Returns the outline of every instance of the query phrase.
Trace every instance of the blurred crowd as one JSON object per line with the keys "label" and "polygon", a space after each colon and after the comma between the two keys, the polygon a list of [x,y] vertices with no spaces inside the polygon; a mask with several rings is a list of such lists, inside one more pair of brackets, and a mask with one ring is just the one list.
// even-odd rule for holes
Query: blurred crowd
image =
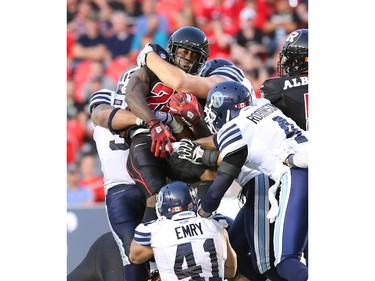
{"label": "blurred crowd", "polygon": [[166,48],[169,36],[178,28],[189,25],[198,27],[206,34],[210,43],[210,59],[223,58],[230,60],[243,70],[248,79],[252,82],[258,96],[260,87],[264,80],[277,75],[276,65],[279,58],[279,52],[286,35],[297,28],[308,28],[308,0],[132,0],[67,0],[67,170],[68,204],[90,204],[104,201],[103,177],[100,170],[100,164],[92,136],[93,128],[88,109],[88,102],[91,93],[103,88],[115,89],[118,78],[124,70],[136,64],[137,55],[146,43],[153,42]]}

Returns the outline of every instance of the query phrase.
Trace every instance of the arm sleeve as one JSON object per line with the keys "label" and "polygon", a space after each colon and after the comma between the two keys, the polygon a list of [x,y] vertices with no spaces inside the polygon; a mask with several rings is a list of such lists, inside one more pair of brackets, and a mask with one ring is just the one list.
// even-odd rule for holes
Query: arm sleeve
{"label": "arm sleeve", "polygon": [[208,190],[202,200],[201,206],[204,211],[208,213],[211,213],[215,211],[219,207],[221,200],[233,182],[235,178],[231,176],[222,172],[218,171],[214,182]]}
{"label": "arm sleeve", "polygon": [[246,146],[224,157],[218,169],[217,176],[202,200],[201,206],[204,211],[208,213],[212,213],[219,207],[221,200],[233,182],[235,178],[237,178],[246,159],[248,151],[247,150],[247,146]]}

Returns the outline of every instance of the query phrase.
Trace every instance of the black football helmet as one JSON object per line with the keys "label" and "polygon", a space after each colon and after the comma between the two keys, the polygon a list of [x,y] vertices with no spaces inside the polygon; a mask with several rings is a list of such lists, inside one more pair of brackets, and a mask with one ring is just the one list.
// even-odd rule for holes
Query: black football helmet
{"label": "black football helmet", "polygon": [[129,81],[131,74],[135,72],[135,71],[141,67],[138,66],[132,66],[126,70],[121,74],[117,83],[116,92],[117,95],[125,95],[126,91],[126,87]]}
{"label": "black football helmet", "polygon": [[185,26],[175,31],[170,37],[168,41],[167,48],[171,61],[174,63],[177,50],[177,48],[184,48],[195,52],[201,55],[198,60],[194,62],[188,72],[188,73],[192,74],[196,74],[199,68],[203,66],[207,59],[210,54],[210,49],[209,42],[204,32],[197,28],[192,26]]}
{"label": "black football helmet", "polygon": [[285,42],[281,51],[279,55],[279,61],[277,65],[277,69],[279,77],[282,77],[287,75],[292,76],[300,74],[303,72],[308,71],[308,29],[299,29],[292,32],[286,37]]}
{"label": "black football helmet", "polygon": [[182,219],[188,217],[190,217],[196,213],[197,209],[197,197],[195,189],[189,186],[188,184],[181,181],[174,181],[167,184],[161,188],[157,196],[156,201],[156,212],[158,217],[164,216],[168,219]]}
{"label": "black football helmet", "polygon": [[204,119],[206,123],[212,134],[214,134],[226,123],[237,116],[242,108],[249,106],[252,101],[251,95],[247,87],[246,87],[241,83],[233,81],[224,81],[218,83],[212,87],[208,93],[206,104],[204,109],[205,115]]}
{"label": "black football helmet", "polygon": [[208,77],[211,73],[213,71],[218,68],[223,66],[234,65],[233,63],[228,60],[221,58],[217,58],[208,61],[207,60],[203,67],[200,68],[197,75],[200,76],[204,77]]}

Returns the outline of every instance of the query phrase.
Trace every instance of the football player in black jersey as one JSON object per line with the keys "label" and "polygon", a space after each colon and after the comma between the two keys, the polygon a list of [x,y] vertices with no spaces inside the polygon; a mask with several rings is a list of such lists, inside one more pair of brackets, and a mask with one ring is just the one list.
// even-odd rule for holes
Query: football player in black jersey
{"label": "football player in black jersey", "polygon": [[[186,125],[182,124],[174,117],[167,127],[155,114],[155,110],[165,113],[166,118],[171,117],[169,101],[176,91],[165,84],[144,64],[141,68],[134,72],[127,86],[126,102],[133,113],[147,123],[148,132],[137,133],[137,130],[129,130],[129,135],[131,139],[130,152],[127,167],[129,173],[134,180],[142,189],[147,199],[147,205],[144,216],[143,221],[149,221],[157,218],[155,210],[155,196],[162,186],[167,183],[167,177],[168,169],[166,161],[166,156],[173,151],[172,142],[183,137],[195,138],[193,132]],[[160,57],[177,66],[184,71],[195,75],[199,69],[206,61],[209,55],[209,43],[205,34],[198,28],[191,26],[185,26],[175,31],[169,38],[166,52],[163,48],[159,47],[156,51]],[[203,172],[205,168],[197,166],[195,170],[197,177],[196,181],[199,181],[199,177]]]}
{"label": "football player in black jersey", "polygon": [[299,29],[292,32],[286,37],[285,42],[279,56],[280,58],[277,67],[279,77],[267,79],[262,85],[260,90],[261,96],[269,100],[276,106],[282,110],[284,114],[291,118],[304,130],[308,130],[308,29]]}
{"label": "football player in black jersey", "polygon": [[[271,103],[283,111],[284,114],[291,118],[303,129],[309,131],[308,106],[308,29],[297,29],[289,34],[286,38],[282,49],[279,55],[279,60],[277,64],[278,77],[265,80],[260,90],[261,96],[271,101]],[[308,246],[306,246],[304,253],[304,257],[308,263]]]}

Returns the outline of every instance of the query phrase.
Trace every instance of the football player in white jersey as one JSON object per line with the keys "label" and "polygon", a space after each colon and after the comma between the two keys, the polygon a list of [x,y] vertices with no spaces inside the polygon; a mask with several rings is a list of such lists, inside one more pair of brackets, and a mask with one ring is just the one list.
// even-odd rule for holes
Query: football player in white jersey
{"label": "football player in white jersey", "polygon": [[[249,91],[238,82],[227,81],[216,84],[209,92],[205,109],[206,114],[205,121],[214,135],[212,145],[220,150],[222,161],[218,168],[217,177],[205,195],[201,203],[200,215],[207,216],[217,209],[223,196],[235,178],[239,177],[243,166],[268,176],[276,182],[269,190],[269,199],[272,205],[268,215],[272,223],[276,218],[274,238],[276,265],[278,273],[287,280],[307,280],[307,266],[299,260],[307,241],[307,216],[308,172],[306,159],[299,156],[307,150],[308,142],[305,131],[298,127],[294,121],[286,116],[277,108],[264,99],[251,100]],[[275,194],[279,185],[281,186],[280,201],[280,210],[275,198]]]}
{"label": "football player in white jersey", "polygon": [[[112,232],[120,250],[122,262],[124,267],[124,274],[127,280],[148,280],[148,269],[143,265],[135,265],[130,263],[128,258],[131,238],[132,240],[135,228],[142,220],[145,207],[145,197],[142,191],[136,186],[134,181],[130,176],[126,168],[129,152],[129,147],[130,139],[126,138],[130,134],[148,132],[144,122],[127,109],[127,105],[125,99],[126,87],[132,73],[138,69],[138,67],[131,67],[122,73],[119,79],[116,91],[106,89],[102,89],[92,94],[90,98],[90,108],[91,118],[95,125],[94,132],[94,138],[101,163],[101,166],[104,176],[106,200],[106,207],[108,218]],[[68,275],[69,281],[77,281],[84,276],[89,278],[89,273],[95,265],[81,266]],[[173,119],[170,115],[160,114],[155,111],[157,117],[166,125],[170,126]],[[112,270],[108,267],[108,271]]]}
{"label": "football player in white jersey", "polygon": [[125,71],[119,79],[116,91],[104,89],[93,93],[90,98],[90,108],[91,118],[95,125],[93,135],[101,164],[101,168],[104,176],[105,200],[107,215],[113,236],[119,247],[124,270],[124,275],[127,280],[147,280],[148,276],[148,269],[145,264],[137,265],[130,263],[128,256],[129,254],[131,239],[133,238],[135,227],[141,222],[145,207],[145,198],[141,190],[136,186],[134,181],[127,172],[126,165],[129,153],[129,146],[125,141],[123,137],[120,137],[121,130],[129,126],[133,126],[141,122],[134,114],[127,110],[118,110],[126,108],[125,97],[126,85],[131,75],[138,67],[132,67]]}
{"label": "football player in white jersey", "polygon": [[224,220],[218,221],[212,218],[203,218],[197,215],[197,198],[195,190],[186,183],[179,181],[169,183],[162,187],[157,196],[156,207],[158,219],[152,222],[140,224],[137,228],[131,245],[130,258],[133,263],[141,263],[154,256],[160,274],[161,280],[176,281],[199,280],[222,280],[233,277],[236,271],[236,254],[230,244]]}

